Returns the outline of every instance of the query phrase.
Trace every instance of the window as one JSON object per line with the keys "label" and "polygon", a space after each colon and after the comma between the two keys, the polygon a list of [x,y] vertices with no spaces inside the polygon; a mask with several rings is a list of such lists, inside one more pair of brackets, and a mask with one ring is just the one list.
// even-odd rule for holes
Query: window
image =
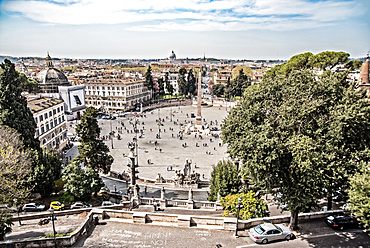
{"label": "window", "polygon": [[35,123],[37,124],[38,122],[37,118],[34,118]]}
{"label": "window", "polygon": [[52,120],[50,124],[51,128],[53,128],[54,124]]}
{"label": "window", "polygon": [[107,90],[110,90],[110,87],[107,87]]}
{"label": "window", "polygon": [[62,117],[62,121],[64,122],[64,114]]}
{"label": "window", "polygon": [[50,109],[49,113],[49,117],[53,116],[52,115],[52,111]]}
{"label": "window", "polygon": [[36,136],[37,138],[40,134],[39,133],[39,129],[36,129]]}
{"label": "window", "polygon": [[115,87],[112,87],[112,90],[115,90]]}
{"label": "window", "polygon": [[56,109],[53,110],[53,115],[56,115]]}
{"label": "window", "polygon": [[61,106],[61,111],[63,111],[63,106]]}
{"label": "window", "polygon": [[49,131],[49,124],[47,122],[46,127],[46,131]]}
{"label": "window", "polygon": [[121,87],[121,90],[124,90],[124,87]]}
{"label": "window", "polygon": [[99,86],[97,86],[96,89],[99,90]]}
{"label": "window", "polygon": [[41,134],[43,134],[45,132],[44,127],[45,126],[41,126]]}
{"label": "window", "polygon": [[57,126],[58,122],[58,120],[56,119],[54,119],[54,125]]}
{"label": "window", "polygon": [[59,117],[58,120],[59,123],[61,123],[61,117]]}
{"label": "window", "polygon": [[57,110],[58,114],[60,112],[60,108],[58,106]]}
{"label": "window", "polygon": [[40,122],[44,121],[43,120],[43,116],[41,114],[39,117]]}
{"label": "window", "polygon": [[47,113],[46,112],[44,115],[45,121],[48,117]]}
{"label": "window", "polygon": [[102,86],[102,90],[105,90],[105,88],[106,87]]}

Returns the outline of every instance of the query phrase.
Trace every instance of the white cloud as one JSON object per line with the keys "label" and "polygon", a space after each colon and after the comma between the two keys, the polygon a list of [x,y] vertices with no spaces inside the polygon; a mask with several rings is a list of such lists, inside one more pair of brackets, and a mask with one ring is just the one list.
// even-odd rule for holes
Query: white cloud
{"label": "white cloud", "polygon": [[36,0],[30,1],[3,1],[1,8],[8,13],[20,14],[34,21],[51,24],[83,25],[88,24],[130,24],[129,30],[144,31],[160,31],[179,30],[208,31],[212,30],[235,31],[258,29],[275,30],[292,30],[330,25],[330,23],[349,18],[355,15],[358,10],[356,0],[346,1],[331,0],[310,2],[309,0],[220,0],[216,1],[200,0],[133,0],[54,0],[49,2]]}

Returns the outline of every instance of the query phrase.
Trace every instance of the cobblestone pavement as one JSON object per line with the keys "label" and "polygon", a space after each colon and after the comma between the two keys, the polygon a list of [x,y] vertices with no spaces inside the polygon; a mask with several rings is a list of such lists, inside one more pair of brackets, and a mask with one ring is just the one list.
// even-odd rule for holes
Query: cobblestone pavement
{"label": "cobblestone pavement", "polygon": [[194,228],[182,228],[174,227],[156,226],[149,224],[142,225],[121,223],[110,221],[106,221],[106,224],[95,226],[93,230],[90,230],[88,238],[80,240],[74,247],[138,247],[157,248],[164,247],[168,248],[187,247],[207,248],[212,247],[216,247],[216,245],[222,245],[219,247],[235,247],[238,245],[243,245],[253,242],[246,236],[246,232],[240,232],[240,234],[244,236],[237,239],[233,237],[233,232],[220,230],[209,230]]}
{"label": "cobblestone pavement", "polygon": [[[190,117],[192,112],[196,113],[196,107],[192,106],[181,106],[177,107],[168,107],[156,109],[152,111],[143,113],[147,117],[136,117],[139,121],[138,130],[144,129],[142,138],[138,138],[139,170],[139,177],[153,179],[160,173],[165,178],[172,178],[174,175],[174,171],[182,169],[186,159],[192,160],[192,169],[209,180],[212,166],[216,164],[220,160],[227,157],[226,146],[222,142],[220,138],[216,138],[209,135],[202,135],[202,139],[196,138],[194,133],[189,135],[184,134],[183,139],[177,138],[182,124],[186,125],[185,121],[194,123],[196,119]],[[115,120],[108,120],[100,119],[99,124],[102,128],[101,136],[107,136],[111,130],[115,131],[115,137],[113,140],[113,150],[111,140],[107,140],[106,143],[110,149],[110,153],[115,159],[111,169],[118,172],[127,171],[128,158],[123,157],[123,154],[127,155],[129,151],[127,144],[136,136],[133,132],[133,125],[135,117],[120,117]],[[202,109],[202,117],[209,125],[212,120],[212,126],[220,128],[220,124],[227,115],[226,107],[206,107]],[[121,140],[117,140],[118,128],[127,128],[122,130]],[[160,118],[162,121],[163,126],[159,126],[156,120]],[[172,166],[173,171],[167,171],[167,166]],[[160,139],[155,138],[158,133],[160,134]],[[170,115],[171,111],[173,113],[172,122]],[[193,167],[195,162],[198,168]],[[211,155],[205,154],[210,151]],[[124,126],[120,125],[122,120]],[[162,131],[159,133],[159,127]],[[157,145],[154,144],[157,140]],[[198,148],[195,143],[198,143]],[[150,164],[147,163],[150,159]],[[182,146],[186,144],[185,148]],[[215,124],[217,119],[217,125]]]}

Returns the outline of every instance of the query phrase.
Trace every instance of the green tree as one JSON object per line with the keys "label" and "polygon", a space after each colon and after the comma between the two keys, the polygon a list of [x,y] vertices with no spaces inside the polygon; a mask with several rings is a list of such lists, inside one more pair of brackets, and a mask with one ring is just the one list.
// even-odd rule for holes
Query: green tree
{"label": "green tree", "polygon": [[169,74],[167,71],[165,74],[165,81],[164,79],[166,89],[168,93],[172,96],[174,91],[174,88],[170,82],[169,78]]}
{"label": "green tree", "polygon": [[20,86],[21,87],[23,91],[31,93],[35,93],[39,92],[40,89],[38,84],[37,81],[33,80],[29,78],[24,74],[23,73],[19,73],[21,83]]}
{"label": "green tree", "polygon": [[22,200],[27,198],[31,190],[28,186],[30,170],[32,165],[32,157],[29,150],[25,149],[20,135],[15,130],[3,125],[0,125],[0,186],[1,189],[0,194],[0,204],[12,204],[14,199],[17,199],[19,203]]}
{"label": "green tree", "polygon": [[232,213],[236,216],[237,209],[236,207],[239,203],[239,196],[242,200],[241,203],[242,207],[239,212],[239,217],[245,220],[254,218],[258,218],[269,217],[268,206],[262,199],[256,196],[256,194],[252,191],[248,191],[245,195],[245,193],[234,194],[230,194],[224,197],[220,198],[220,203],[224,210],[223,216],[228,217]]}
{"label": "green tree", "polygon": [[361,167],[360,171],[350,178],[350,188],[348,193],[349,199],[349,209],[356,217],[360,219],[366,229],[369,229],[370,225],[370,169],[368,164],[361,163]]}
{"label": "green tree", "polygon": [[154,88],[154,83],[152,75],[152,70],[150,65],[149,65],[145,73],[145,85],[151,92]]}
{"label": "green tree", "polygon": [[73,196],[77,200],[86,200],[91,198],[93,192],[96,195],[104,184],[102,180],[99,176],[98,172],[89,167],[81,168],[80,164],[77,160],[73,160],[72,162],[65,167],[63,171],[62,178],[66,183],[64,185],[64,189]]}
{"label": "green tree", "polygon": [[88,107],[84,113],[79,124],[77,125],[76,130],[77,135],[80,137],[79,140],[81,143],[78,148],[80,154],[75,158],[78,162],[83,164],[97,171],[100,171],[106,174],[110,171],[111,165],[113,162],[113,157],[108,154],[109,149],[103,142],[103,141],[98,139],[100,136],[100,129],[96,118],[97,116],[97,110],[93,107]]}
{"label": "green tree", "polygon": [[163,78],[159,78],[158,81],[158,94],[159,96],[163,96],[165,95],[165,91],[164,82]]}
{"label": "green tree", "polygon": [[30,110],[27,106],[27,102],[24,96],[21,95],[22,91],[22,84],[24,81],[24,77],[19,74],[15,69],[15,65],[5,58],[4,62],[0,66],[0,125],[6,125],[16,130],[20,134],[26,148],[31,148],[36,150],[40,149],[40,142],[34,137],[35,135],[36,124],[33,118],[33,116]]}
{"label": "green tree", "polygon": [[218,164],[212,168],[211,177],[210,184],[211,182],[210,191],[208,195],[208,201],[216,201],[219,194],[222,198],[223,197],[229,194],[234,194],[238,193],[241,186],[241,177],[239,176],[239,172],[233,162],[229,160],[225,160],[218,162]]}
{"label": "green tree", "polygon": [[225,94],[225,86],[222,84],[215,84],[217,85],[213,85],[211,89],[212,94],[218,97],[220,97]]}
{"label": "green tree", "polygon": [[185,96],[186,97],[188,92],[187,89],[187,82],[185,76],[187,72],[185,68],[180,68],[179,72],[178,85],[179,93]]}
{"label": "green tree", "polygon": [[[0,125],[0,189],[1,187],[0,196],[0,205],[6,204],[13,205],[15,199],[19,205],[28,197],[31,190],[29,186],[29,177],[31,165],[31,153],[26,149],[24,149],[24,145],[19,134],[15,130],[3,125]],[[13,220],[12,219],[12,215],[6,211],[0,211],[0,241],[3,240],[6,234],[12,231]]]}
{"label": "green tree", "polygon": [[241,68],[238,73],[234,79],[233,78],[230,84],[228,80],[227,87],[228,88],[227,90],[229,95],[234,96],[242,96],[242,95],[246,88],[250,86],[251,84],[251,82],[250,77],[245,74],[244,73],[243,68]]}
{"label": "green tree", "polygon": [[195,92],[197,87],[196,85],[196,81],[195,77],[193,73],[193,69],[189,69],[188,75],[187,78],[187,94],[189,94],[193,95]]}
{"label": "green tree", "polygon": [[47,197],[54,191],[55,181],[61,178],[62,161],[59,155],[52,151],[44,150],[36,154],[35,164],[32,169],[31,177],[31,181],[33,182],[34,187],[34,191],[40,193],[42,197]]}
{"label": "green tree", "polygon": [[[369,161],[369,153],[363,153],[370,146],[370,128],[367,122],[370,116],[370,108],[363,92],[355,92],[353,85],[346,82],[343,74],[329,74],[319,80],[311,70],[292,70],[287,77],[275,76],[266,77],[260,84],[248,88],[244,94],[244,98],[237,107],[232,109],[222,128],[222,137],[224,142],[229,144],[229,152],[232,158],[236,157],[244,163],[244,174],[251,175],[255,183],[267,189],[279,188],[283,196],[280,200],[288,204],[291,215],[290,227],[295,230],[298,226],[298,213],[312,208],[323,195],[322,187],[331,191],[335,180],[343,184],[356,169],[356,164],[359,160],[364,161]],[[303,60],[308,60],[303,56]]]}
{"label": "green tree", "polygon": [[13,216],[9,213],[5,211],[1,211],[0,214],[0,241],[2,241],[5,239],[5,235],[12,232],[12,226],[14,225],[13,220]]}

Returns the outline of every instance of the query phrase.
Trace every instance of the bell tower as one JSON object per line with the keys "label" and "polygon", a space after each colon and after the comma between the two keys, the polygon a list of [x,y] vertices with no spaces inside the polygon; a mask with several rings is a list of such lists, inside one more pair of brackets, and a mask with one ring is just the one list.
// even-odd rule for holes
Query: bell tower
{"label": "bell tower", "polygon": [[49,54],[49,52],[47,52],[46,63],[46,64],[48,68],[52,68],[53,67],[52,60]]}

